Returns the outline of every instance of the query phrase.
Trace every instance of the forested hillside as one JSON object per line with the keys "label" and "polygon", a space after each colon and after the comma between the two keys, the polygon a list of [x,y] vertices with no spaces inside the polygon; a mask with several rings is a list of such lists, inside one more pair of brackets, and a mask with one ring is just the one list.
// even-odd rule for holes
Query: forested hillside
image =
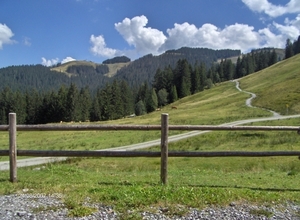
{"label": "forested hillside", "polygon": [[151,84],[154,78],[157,68],[164,68],[168,66],[174,67],[179,59],[185,59],[191,64],[203,62],[208,66],[212,65],[217,59],[240,55],[240,50],[216,50],[200,48],[182,48],[178,50],[171,50],[159,56],[148,55],[132,62],[128,65],[124,65],[126,62],[129,63],[130,59],[124,56],[106,60],[101,64],[92,63],[87,61],[73,61],[69,63],[61,65],[60,64],[51,68],[40,65],[31,65],[13,66],[0,69],[0,90],[8,87],[14,91],[19,91],[23,92],[34,89],[40,92],[47,92],[53,90],[55,91],[59,89],[61,85],[70,85],[71,82],[75,84],[78,88],[85,88],[87,85],[93,94],[98,88],[103,88],[107,83],[111,83],[113,79],[109,79],[107,74],[112,65],[117,65],[116,62],[120,62],[125,63],[117,69],[114,78],[118,80],[125,80],[129,86],[137,88],[144,82]]}
{"label": "forested hillside", "polygon": [[216,50],[204,48],[190,48],[184,47],[177,50],[171,50],[167,51],[163,54],[158,56],[154,56],[150,54],[136,60],[126,67],[121,69],[117,72],[116,79],[120,80],[124,80],[128,82],[130,87],[136,87],[140,85],[145,82],[151,84],[154,78],[157,69],[162,69],[169,66],[169,67],[174,68],[176,65],[179,59],[186,59],[191,65],[195,65],[197,63],[204,63],[208,67],[215,63],[219,59],[225,59],[234,56],[239,56],[242,52],[239,50],[228,50],[230,49],[222,50]]}
{"label": "forested hillside", "polygon": [[[271,65],[277,62],[276,52],[272,51],[262,51],[258,53],[252,53],[239,58],[235,64],[229,59],[222,59],[220,63],[216,62],[209,66],[202,62],[189,63],[187,59],[178,59],[173,69],[170,64],[161,69],[157,69],[150,84],[146,80],[137,87],[130,87],[130,82],[123,80],[117,80],[117,78],[109,78],[102,75],[107,70],[103,67],[97,71],[97,66],[77,66],[73,70],[71,65],[67,68],[74,73],[70,77],[63,73],[55,72],[53,73],[58,74],[63,84],[61,84],[53,79],[50,85],[57,83],[56,87],[52,87],[52,89],[39,91],[33,86],[26,89],[22,92],[16,91],[10,87],[6,86],[0,94],[0,124],[6,124],[9,112],[16,112],[18,115],[18,123],[25,124],[35,124],[56,122],[63,121],[94,121],[113,120],[133,114],[142,115],[153,111],[186,96],[211,88],[214,84],[228,80],[239,78]],[[32,66],[24,66],[20,67],[19,72],[13,72],[19,68],[12,67],[8,68],[15,77],[25,83],[29,83],[36,82],[33,78],[39,79],[38,83],[46,87],[43,81],[50,82],[50,77],[47,81],[47,77],[53,76],[52,71],[48,68],[38,65],[43,71],[43,78],[39,78],[36,72],[30,72]],[[106,83],[105,86],[100,86],[101,79],[106,80],[114,80]],[[150,66],[152,56],[149,56],[148,65]],[[99,83],[98,87],[95,86]]]}

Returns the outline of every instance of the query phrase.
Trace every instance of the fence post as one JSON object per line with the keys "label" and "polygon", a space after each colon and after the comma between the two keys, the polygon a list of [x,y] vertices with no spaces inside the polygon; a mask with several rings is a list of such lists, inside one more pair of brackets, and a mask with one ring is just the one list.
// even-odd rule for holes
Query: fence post
{"label": "fence post", "polygon": [[168,162],[168,124],[168,114],[165,113],[161,115],[161,183],[165,185],[167,184],[167,176],[168,172],[167,168]]}
{"label": "fence post", "polygon": [[10,169],[10,181],[14,183],[15,182],[17,182],[17,155],[16,136],[16,113],[9,113],[9,151]]}

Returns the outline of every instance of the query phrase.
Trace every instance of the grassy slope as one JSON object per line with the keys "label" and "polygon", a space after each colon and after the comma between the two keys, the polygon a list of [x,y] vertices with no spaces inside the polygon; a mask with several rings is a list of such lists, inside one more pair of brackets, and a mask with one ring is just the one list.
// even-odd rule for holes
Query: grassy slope
{"label": "grassy slope", "polygon": [[[70,61],[72,62],[65,63],[58,67],[52,68],[52,70],[64,73],[68,75],[69,76],[73,74],[71,74],[66,72],[67,68],[72,65],[92,65],[95,69],[97,64],[92,62],[84,61]],[[129,62],[127,63],[122,63],[108,64],[104,64],[108,66],[109,70],[110,71],[106,74],[105,75],[109,77],[111,77],[115,75],[119,69],[120,69],[125,66],[129,64]]]}
{"label": "grassy slope", "polygon": [[[63,193],[65,197],[65,203],[77,213],[86,213],[82,203],[88,196],[92,201],[115,206],[116,210],[121,211],[123,219],[134,218],[140,219],[138,210],[151,210],[151,207],[168,207],[168,214],[183,214],[191,207],[200,208],[211,204],[226,205],[232,202],[266,203],[270,204],[288,201],[300,202],[300,189],[298,183],[300,172],[299,159],[292,157],[274,158],[169,158],[168,173],[169,186],[161,186],[159,182],[160,158],[154,158],[107,158],[73,159],[64,163],[50,164],[39,170],[34,171],[32,167],[18,169],[18,184],[8,183],[9,171],[0,172],[0,193],[16,193],[28,188],[30,193]],[[225,82],[211,89],[180,100],[173,104],[179,109],[173,111],[170,106],[166,106],[162,112],[155,112],[145,116],[98,123],[125,124],[160,124],[160,113],[167,112],[170,116],[170,124],[218,124],[250,117],[271,116],[268,112],[255,108],[247,108],[244,100],[250,96],[237,91],[233,82]],[[170,150],[200,151],[233,150],[261,151],[266,150],[297,150],[300,143],[299,136],[292,132],[281,133],[277,132],[223,132],[219,131],[205,134],[175,143],[169,145]],[[160,137],[159,132],[123,132],[18,132],[18,147],[25,149],[97,149],[139,142]],[[284,61],[266,70],[241,79],[241,85],[243,89],[259,94],[257,103],[276,110],[276,103],[283,100],[266,102],[267,98],[273,101],[273,97],[267,97],[263,92],[270,94],[274,82],[277,87],[293,87],[298,90],[298,84],[293,84],[293,80],[285,83],[291,78],[299,82],[294,74],[297,70],[296,63],[300,57],[295,57],[289,60]],[[261,122],[265,125],[299,125],[299,118],[281,121]],[[1,149],[6,149],[8,140],[7,133],[2,132],[0,142]],[[290,96],[280,95],[281,99]],[[290,91],[286,88],[282,91]]]}
{"label": "grassy slope", "polygon": [[281,113],[282,114],[300,114],[300,89],[299,85],[300,81],[300,69],[299,65],[300,61],[300,54],[287,60],[284,60],[268,68],[256,73],[250,75],[240,80],[241,86],[242,89],[256,93],[257,97],[253,103],[256,106],[264,107]]}

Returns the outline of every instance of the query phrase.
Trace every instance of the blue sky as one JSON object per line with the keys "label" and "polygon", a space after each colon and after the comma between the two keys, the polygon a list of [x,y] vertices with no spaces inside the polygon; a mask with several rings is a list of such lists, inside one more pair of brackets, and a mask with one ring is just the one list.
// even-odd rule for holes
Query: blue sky
{"label": "blue sky", "polygon": [[12,0],[0,0],[0,68],[12,65],[41,64],[48,66],[59,62],[63,63],[72,60],[86,60],[100,63],[106,59],[123,55],[127,56],[133,60],[150,53],[158,55],[169,49],[177,49],[184,46],[191,47],[202,47],[216,49],[239,49],[244,52],[261,47],[275,47],[284,48],[287,37],[294,41],[300,34],[300,0],[294,0],[145,0]]}

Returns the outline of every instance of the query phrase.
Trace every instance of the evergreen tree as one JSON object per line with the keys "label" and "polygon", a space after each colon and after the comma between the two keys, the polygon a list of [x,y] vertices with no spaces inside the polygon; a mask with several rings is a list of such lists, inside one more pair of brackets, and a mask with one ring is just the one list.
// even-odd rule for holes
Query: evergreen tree
{"label": "evergreen tree", "polygon": [[200,68],[200,91],[203,91],[205,87],[205,82],[207,78],[206,73],[206,67],[204,63],[201,63]]}
{"label": "evergreen tree", "polygon": [[251,55],[247,54],[247,56],[245,56],[246,70],[246,75],[250,74],[254,72],[255,72],[255,62],[253,58],[253,54]]}
{"label": "evergreen tree", "polygon": [[147,113],[145,105],[143,101],[141,100],[135,104],[135,114],[138,116],[143,115]]}
{"label": "evergreen tree", "polygon": [[120,118],[124,116],[124,111],[123,106],[124,108],[123,101],[125,100],[122,100],[121,91],[119,84],[116,80],[114,80],[111,87],[111,96],[110,101],[111,111],[111,115],[110,119],[112,119],[112,120]]}
{"label": "evergreen tree", "polygon": [[235,69],[235,73],[234,78],[236,79],[241,77],[241,61],[240,56],[239,56],[236,63]]}
{"label": "evergreen tree", "polygon": [[278,58],[277,54],[275,50],[273,50],[270,56],[269,62],[268,65],[270,66],[276,63],[277,63],[278,59]]}
{"label": "evergreen tree", "polygon": [[107,84],[106,84],[105,88],[101,90],[101,94],[100,94],[102,102],[101,103],[101,120],[110,120],[111,118],[112,108],[111,103],[111,85]]}
{"label": "evergreen tree", "polygon": [[67,112],[68,106],[68,101],[67,103],[68,95],[68,90],[65,85],[62,85],[58,91],[57,96],[57,102],[56,106],[58,113],[59,111],[59,116],[58,120],[61,121],[67,121],[69,120],[68,115],[68,110]]}
{"label": "evergreen tree", "polygon": [[79,94],[77,86],[73,83],[72,82],[68,90],[67,97],[67,107],[66,109],[67,113],[67,117],[68,121],[79,121],[80,115],[80,110],[78,105],[79,101]]}
{"label": "evergreen tree", "polygon": [[102,119],[101,104],[101,91],[98,87],[98,89],[92,103],[91,114],[90,113],[91,117],[91,121],[100,121]]}
{"label": "evergreen tree", "polygon": [[226,80],[232,80],[234,76],[234,65],[230,59],[226,59],[228,60],[225,60],[225,76]]}
{"label": "evergreen tree", "polygon": [[295,54],[299,54],[300,52],[300,36],[299,34],[297,41],[295,42],[294,53]]}
{"label": "evergreen tree", "polygon": [[38,124],[39,122],[39,109],[41,106],[41,100],[40,96],[37,91],[38,90],[32,90],[29,94],[28,90],[25,94],[26,106],[26,124]]}
{"label": "evergreen tree", "polygon": [[9,87],[5,87],[2,91],[1,93],[0,104],[1,120],[1,124],[8,124],[8,115],[13,112],[13,105],[12,101],[13,97],[13,94],[10,88]]}
{"label": "evergreen tree", "polygon": [[123,111],[124,109],[123,116],[124,116],[132,114],[134,112],[133,97],[132,92],[129,87],[126,81],[122,80],[120,86],[121,94],[121,98],[123,105]]}
{"label": "evergreen tree", "polygon": [[158,106],[158,100],[157,95],[154,88],[153,87],[150,93],[149,91],[146,101],[146,108],[148,113],[156,110]]}
{"label": "evergreen tree", "polygon": [[191,78],[191,82],[192,86],[191,91],[192,89],[192,94],[194,94],[201,91],[201,86],[200,71],[200,67],[196,65],[195,66],[193,72],[192,70]]}
{"label": "evergreen tree", "polygon": [[163,89],[159,90],[157,94],[158,102],[158,106],[160,107],[164,106],[168,104],[168,93],[166,89]]}
{"label": "evergreen tree", "polygon": [[287,59],[293,56],[294,55],[293,52],[293,44],[292,44],[290,39],[287,39],[286,43],[285,52],[285,59]]}
{"label": "evergreen tree", "polygon": [[186,62],[188,61],[184,59],[178,61],[175,71],[176,78],[175,79],[175,85],[176,85],[179,97],[180,98],[182,98],[191,94],[191,74],[188,62]]}
{"label": "evergreen tree", "polygon": [[[217,80],[217,78],[221,81],[225,81],[226,80],[224,72],[225,70],[225,61],[223,61],[223,58],[217,68],[218,76],[218,77],[213,77],[216,78],[216,80],[213,81],[217,83],[219,81],[215,81]],[[217,75],[214,73],[213,71],[213,75]],[[212,77],[211,79],[213,79]]]}
{"label": "evergreen tree", "polygon": [[170,103],[174,102],[178,100],[178,96],[176,87],[174,84],[171,90],[170,97],[169,96]]}
{"label": "evergreen tree", "polygon": [[78,99],[78,103],[77,107],[79,112],[79,121],[86,121],[90,119],[90,112],[92,104],[90,92],[88,87],[84,87],[86,88],[82,88],[80,91]]}

